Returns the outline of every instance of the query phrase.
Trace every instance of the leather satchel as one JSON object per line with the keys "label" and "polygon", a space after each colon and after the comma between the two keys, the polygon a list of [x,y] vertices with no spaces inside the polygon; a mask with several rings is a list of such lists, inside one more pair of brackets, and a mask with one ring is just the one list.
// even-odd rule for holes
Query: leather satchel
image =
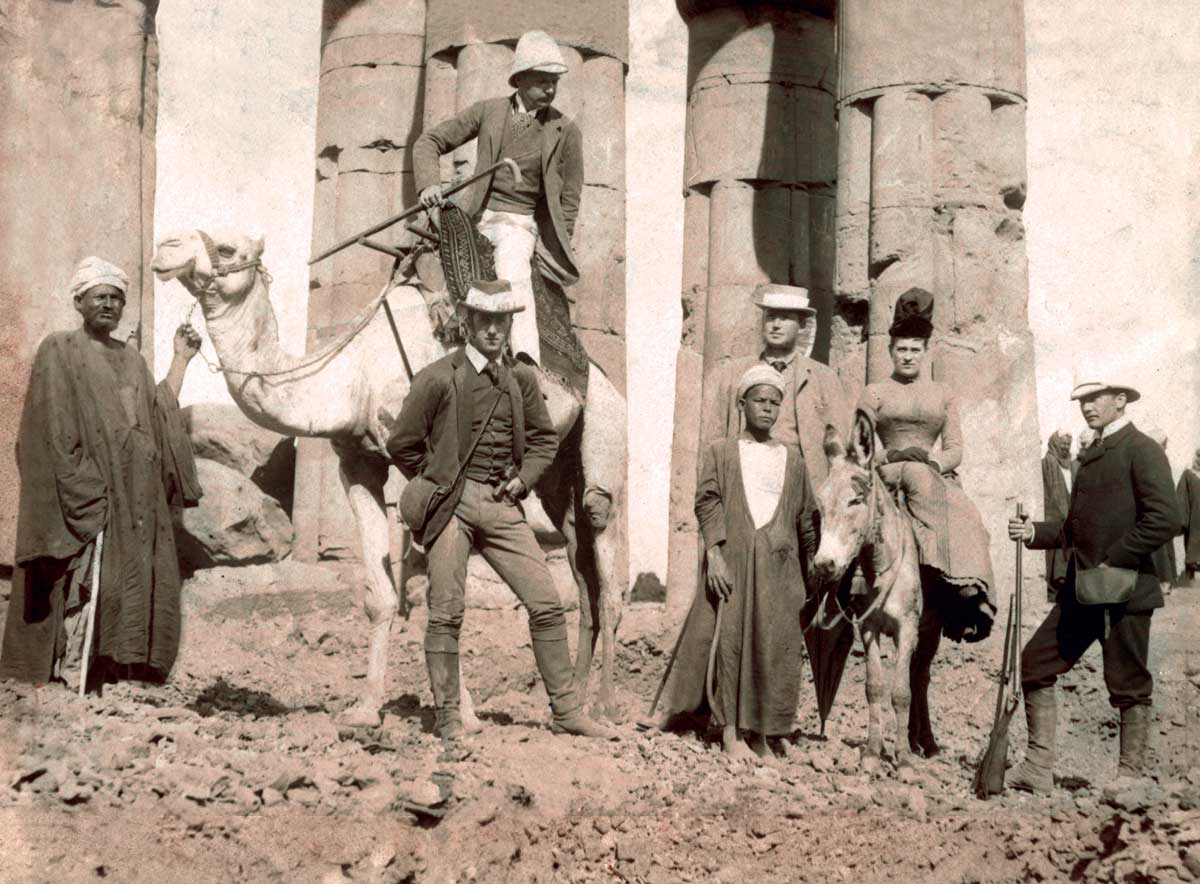
{"label": "leather satchel", "polygon": [[498,393],[479,431],[474,438],[450,486],[441,485],[423,475],[416,476],[407,482],[401,494],[399,504],[400,516],[418,545],[425,547],[424,532],[431,517],[443,501],[460,482],[470,461],[498,406],[500,398],[508,392],[502,388]]}
{"label": "leather satchel", "polygon": [[1078,603],[1082,605],[1112,605],[1126,602],[1133,596],[1139,571],[1111,566],[1077,570],[1075,574],[1075,593]]}

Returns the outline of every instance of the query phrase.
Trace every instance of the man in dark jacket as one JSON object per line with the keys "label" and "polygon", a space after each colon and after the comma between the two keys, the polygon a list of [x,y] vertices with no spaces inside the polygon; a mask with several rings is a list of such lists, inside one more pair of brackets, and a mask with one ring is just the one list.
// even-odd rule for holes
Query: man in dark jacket
{"label": "man in dark jacket", "polygon": [[[564,613],[555,583],[519,503],[555,458],[558,442],[532,368],[502,358],[514,313],[521,310],[507,281],[472,282],[466,297],[469,343],[416,374],[387,447],[390,454],[409,482],[400,503],[404,518],[418,533],[428,555],[429,591],[425,649],[440,734],[448,757],[461,757],[462,726],[459,703],[459,634],[462,627],[468,555],[476,549],[510,587],[528,611],[533,653],[553,711],[553,732],[612,738],[614,732],[586,718],[574,686]],[[434,489],[447,489],[444,497],[428,493]]]}
{"label": "man in dark jacket", "polygon": [[487,168],[504,157],[515,160],[522,174],[515,177],[507,166],[461,192],[453,200],[478,223],[478,229],[495,247],[496,275],[511,282],[515,297],[528,311],[513,321],[512,352],[540,362],[530,263],[536,253],[538,269],[546,277],[565,287],[577,282],[579,275],[571,245],[583,188],[582,134],[576,124],[552,107],[559,77],[568,71],[554,38],[538,30],[524,33],[516,46],[509,82],[515,93],[474,103],[454,117],[422,133],[413,144],[413,172],[421,203],[430,209],[443,203],[439,157],[476,138],[476,170]]}
{"label": "man in dark jacket", "polygon": [[[1152,612],[1164,603],[1151,554],[1179,531],[1180,520],[1168,461],[1161,447],[1134,426],[1125,415],[1125,406],[1141,395],[1129,385],[1100,382],[1078,383],[1070,398],[1079,401],[1085,422],[1097,433],[1096,440],[1082,454],[1066,519],[1034,523],[1015,519],[1009,520],[1009,537],[1035,549],[1066,548],[1069,556],[1067,579],[1052,610],[1023,649],[1021,674],[1029,736],[1025,759],[1010,775],[1009,786],[1043,794],[1052,790],[1056,732],[1056,677],[1070,670],[1093,642],[1101,641],[1104,675],[1111,703],[1120,712],[1120,757],[1117,776],[1136,776],[1144,773],[1146,747],[1151,721],[1152,676],[1146,661]],[[1128,602],[1110,605],[1079,605],[1075,583],[1081,570],[1113,568],[1136,572],[1136,583]]]}

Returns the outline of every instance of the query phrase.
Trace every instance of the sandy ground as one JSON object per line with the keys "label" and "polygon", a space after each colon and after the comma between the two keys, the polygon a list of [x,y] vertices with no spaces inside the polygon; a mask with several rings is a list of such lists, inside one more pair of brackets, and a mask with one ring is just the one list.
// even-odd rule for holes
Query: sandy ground
{"label": "sandy ground", "polygon": [[[1200,588],[1175,590],[1153,623],[1153,663],[1157,679],[1156,778],[1119,791],[1107,787],[1116,765],[1117,731],[1094,649],[1061,685],[1060,756],[1056,793],[1039,799],[1009,793],[985,803],[969,794],[972,769],[991,722],[999,636],[977,647],[945,644],[935,665],[932,702],[944,754],[919,764],[919,782],[902,784],[888,763],[876,779],[857,773],[866,720],[862,656],[852,658],[825,740],[820,739],[811,691],[804,698],[791,757],[775,765],[730,762],[696,735],[643,735],[624,723],[622,743],[552,736],[521,610],[468,611],[463,668],[486,727],[467,763],[439,766],[421,647],[423,608],[394,628],[388,711],[382,729],[340,734],[330,717],[350,702],[366,667],[364,617],[354,603],[355,572],[287,564],[202,572],[186,586],[185,644],[169,685],[111,685],[102,697],[81,701],[62,687],[0,686],[0,880],[7,882],[131,881],[606,882],[817,882],[1200,881]],[[660,608],[634,606],[620,630],[618,697],[629,723],[647,707],[675,636],[665,633]],[[1025,741],[1020,714],[1013,728],[1013,761]]]}

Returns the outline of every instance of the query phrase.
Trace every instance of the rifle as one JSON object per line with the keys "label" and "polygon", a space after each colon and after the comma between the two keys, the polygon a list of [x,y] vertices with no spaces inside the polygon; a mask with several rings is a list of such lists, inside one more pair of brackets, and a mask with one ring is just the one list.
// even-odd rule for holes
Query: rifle
{"label": "rifle", "polygon": [[[1003,792],[1009,728],[1012,717],[1021,703],[1020,662],[1022,608],[1022,540],[1016,540],[1015,591],[1010,603],[993,725],[986,748],[977,763],[973,783],[974,793],[982,800]],[[1018,502],[1016,511],[1017,519],[1024,519],[1023,505]]]}

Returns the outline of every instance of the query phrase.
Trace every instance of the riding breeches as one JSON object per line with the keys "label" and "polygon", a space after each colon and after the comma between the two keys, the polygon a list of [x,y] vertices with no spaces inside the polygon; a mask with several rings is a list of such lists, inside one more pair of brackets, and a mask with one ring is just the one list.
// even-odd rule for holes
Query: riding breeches
{"label": "riding breeches", "polygon": [[525,353],[540,365],[540,348],[533,291],[531,264],[537,241],[537,228],[534,216],[495,211],[484,208],[477,230],[493,244],[497,278],[511,283],[514,299],[526,309],[514,314],[510,342],[513,354]]}

